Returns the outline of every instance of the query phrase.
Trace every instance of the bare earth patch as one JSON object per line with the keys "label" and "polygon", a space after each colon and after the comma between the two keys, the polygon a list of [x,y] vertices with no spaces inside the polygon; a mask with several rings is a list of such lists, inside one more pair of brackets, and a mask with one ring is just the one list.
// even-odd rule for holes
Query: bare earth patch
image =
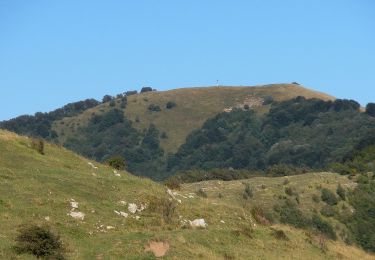
{"label": "bare earth patch", "polygon": [[156,257],[162,257],[166,254],[169,249],[170,246],[168,242],[159,241],[161,242],[153,241],[149,241],[147,245],[145,247],[145,252],[151,251],[154,255]]}

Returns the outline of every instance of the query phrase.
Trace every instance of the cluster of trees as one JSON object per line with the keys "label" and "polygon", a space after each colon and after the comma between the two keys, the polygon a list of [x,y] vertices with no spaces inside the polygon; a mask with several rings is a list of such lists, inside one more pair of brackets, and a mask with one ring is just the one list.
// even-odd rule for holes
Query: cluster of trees
{"label": "cluster of trees", "polygon": [[[101,115],[93,115],[87,127],[79,129],[76,137],[68,139],[64,145],[68,148],[90,158],[103,162],[107,161],[117,167],[124,168],[118,164],[119,156],[125,159],[128,170],[135,174],[152,177],[155,172],[160,172],[161,162],[164,152],[160,146],[160,142],[159,138],[160,134],[157,128],[152,124],[142,132],[134,128],[131,121],[125,117],[123,111],[116,108],[114,108],[109,111]],[[116,162],[113,162],[113,156],[117,156]]]}
{"label": "cluster of trees", "polygon": [[195,131],[188,136],[185,143],[179,149],[177,153],[169,157],[167,164],[167,169],[170,173],[195,169],[202,169],[207,170],[217,168],[227,168],[255,170],[266,170],[275,165],[285,165],[293,166],[303,169],[325,169],[330,163],[343,161],[361,141],[363,137],[367,135],[366,142],[371,135],[375,140],[375,133],[370,129],[375,129],[375,119],[367,114],[360,111],[360,106],[356,101],[349,100],[324,101],[317,99],[306,99],[301,96],[291,100],[282,102],[273,102],[269,113],[263,116],[252,111],[236,110],[229,113],[224,112],[205,122],[201,129]]}
{"label": "cluster of trees", "polygon": [[46,139],[53,139],[57,137],[57,133],[51,129],[53,121],[59,120],[65,117],[69,117],[74,116],[86,110],[96,106],[100,104],[100,102],[94,99],[85,99],[87,100],[67,104],[61,108],[55,110],[51,112],[46,113],[38,112],[33,116],[29,115],[23,115],[13,119],[6,121],[0,122],[0,128],[6,129],[17,133],[23,135],[45,138]]}

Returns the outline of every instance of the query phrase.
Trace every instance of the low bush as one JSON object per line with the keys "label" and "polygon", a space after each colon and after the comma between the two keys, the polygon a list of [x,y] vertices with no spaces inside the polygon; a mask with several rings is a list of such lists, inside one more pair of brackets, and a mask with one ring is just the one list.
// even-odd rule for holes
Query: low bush
{"label": "low bush", "polygon": [[112,167],[118,170],[123,170],[125,167],[125,161],[123,157],[119,156],[114,156],[107,159],[107,164]]}
{"label": "low bush", "polygon": [[327,204],[332,206],[337,204],[338,202],[338,200],[334,193],[330,190],[326,188],[323,188],[321,191],[321,197],[322,201],[326,202]]}
{"label": "low bush", "polygon": [[307,226],[309,221],[306,218],[298,208],[296,203],[288,199],[286,200],[285,200],[284,204],[280,206],[276,205],[273,209],[279,214],[280,218],[280,222],[285,224],[289,224],[293,226],[298,228],[302,228]]}
{"label": "low bush", "polygon": [[344,188],[339,184],[336,191],[337,195],[343,200],[347,199],[346,198],[346,192]]}
{"label": "low bush", "polygon": [[166,103],[166,107],[167,109],[171,109],[177,106],[177,104],[175,102],[171,101],[170,101]]}
{"label": "low bush", "polygon": [[293,188],[291,187],[286,187],[285,189],[285,193],[290,196],[291,196],[295,195],[295,192]]}
{"label": "low bush", "polygon": [[201,188],[197,191],[196,190],[196,194],[201,197],[206,198],[208,197],[206,192]]}
{"label": "low bush", "polygon": [[276,239],[281,240],[288,241],[289,239],[283,230],[281,230],[273,229],[273,235]]}
{"label": "low bush", "polygon": [[271,224],[270,220],[266,218],[266,214],[265,214],[263,209],[261,207],[257,206],[253,208],[252,207],[251,213],[254,218],[257,222],[258,223],[264,225],[269,225]]}
{"label": "low bush", "polygon": [[31,144],[31,148],[35,150],[39,153],[43,155],[44,155],[44,141],[41,139],[32,139]]}
{"label": "low bush", "polygon": [[252,189],[249,184],[246,184],[243,195],[244,200],[245,199],[249,199],[253,197],[253,194]]}
{"label": "low bush", "polygon": [[180,182],[178,178],[174,177],[171,177],[169,178],[164,182],[167,187],[171,189],[178,190],[181,188]]}
{"label": "low bush", "polygon": [[148,110],[153,112],[157,112],[161,111],[161,109],[159,105],[151,104],[148,106]]}
{"label": "low bush", "polygon": [[316,203],[319,203],[320,202],[320,198],[317,194],[313,194],[312,196],[312,200]]}
{"label": "low bush", "polygon": [[31,254],[38,258],[59,259],[64,259],[64,255],[63,257],[64,250],[59,236],[54,234],[46,227],[41,227],[34,225],[29,226],[20,227],[19,232],[16,238],[16,245],[13,247],[18,254],[22,254],[26,253]]}
{"label": "low bush", "polygon": [[335,211],[333,207],[329,205],[325,205],[321,210],[320,213],[324,216],[329,217],[333,217],[335,215]]}
{"label": "low bush", "polygon": [[333,228],[329,222],[323,220],[322,218],[315,214],[312,218],[312,225],[318,230],[331,239],[336,240],[337,238],[336,234]]}

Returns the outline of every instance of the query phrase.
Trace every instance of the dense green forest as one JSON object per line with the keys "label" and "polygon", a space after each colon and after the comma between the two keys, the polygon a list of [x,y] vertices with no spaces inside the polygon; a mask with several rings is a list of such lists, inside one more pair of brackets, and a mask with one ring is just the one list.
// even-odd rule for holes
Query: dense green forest
{"label": "dense green forest", "polygon": [[210,170],[216,168],[226,168],[256,170],[265,170],[274,165],[289,165],[309,169],[323,169],[334,162],[341,162],[350,155],[356,145],[366,136],[373,136],[375,127],[375,118],[361,111],[358,103],[351,100],[324,101],[316,99],[307,99],[299,97],[291,100],[273,104],[268,114],[261,116],[251,111],[238,109],[228,113],[224,112],[207,121],[202,128],[190,134],[185,143],[180,148],[177,153],[169,157],[167,167],[168,171],[175,172],[196,169]]}
{"label": "dense green forest", "polygon": [[161,172],[162,160],[164,153],[160,146],[159,138],[160,134],[157,128],[152,123],[148,128],[141,132],[134,128],[131,121],[125,117],[123,111],[115,108],[102,115],[93,115],[87,127],[79,128],[78,138],[71,138],[66,141],[65,146],[70,149],[98,161],[105,161],[114,156],[120,156],[126,159],[126,167],[129,171],[139,175],[146,176],[152,178],[159,178],[159,176],[154,176],[155,172]]}
{"label": "dense green forest", "polygon": [[70,103],[62,107],[51,112],[46,113],[38,112],[33,116],[29,115],[23,115],[7,121],[0,122],[0,128],[5,129],[19,134],[24,135],[39,137],[51,140],[57,137],[57,133],[51,129],[53,121],[59,120],[65,117],[69,117],[74,116],[88,109],[96,106],[100,104],[100,102],[94,99],[85,99],[87,100]]}

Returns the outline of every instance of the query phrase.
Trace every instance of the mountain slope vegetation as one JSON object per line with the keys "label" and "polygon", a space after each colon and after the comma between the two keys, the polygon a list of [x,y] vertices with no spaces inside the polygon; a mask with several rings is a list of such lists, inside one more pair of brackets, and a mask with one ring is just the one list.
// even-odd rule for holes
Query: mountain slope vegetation
{"label": "mountain slope vegetation", "polygon": [[168,171],[181,171],[195,169],[233,168],[237,169],[264,170],[274,165],[283,164],[312,169],[323,169],[331,163],[343,161],[365,135],[371,135],[375,126],[375,118],[361,112],[359,104],[354,101],[348,100],[324,101],[317,99],[306,99],[301,97],[286,101],[273,103],[268,114],[260,116],[252,111],[236,110],[229,113],[221,113],[205,122],[202,128],[190,134],[177,153],[169,158],[168,165]]}
{"label": "mountain slope vegetation", "polygon": [[[255,203],[248,201],[246,206],[241,204],[242,193],[227,195],[220,199],[207,191],[209,197],[205,198],[197,196],[194,188],[184,187],[181,191],[173,192],[169,196],[164,187],[149,180],[133,176],[123,171],[116,171],[107,166],[90,161],[54,144],[43,142],[42,146],[35,139],[23,137],[0,129],[0,216],[1,228],[0,259],[35,259],[31,254],[19,254],[14,250],[15,240],[19,226],[37,225],[41,227],[48,226],[53,233],[60,235],[64,250],[64,256],[68,259],[105,259],[109,258],[144,259],[154,259],[154,253],[148,250],[153,243],[161,242],[168,247],[165,259],[243,259],[256,258],[279,259],[337,259],[371,259],[375,257],[353,246],[345,245],[339,236],[337,241],[324,239],[315,230],[305,231],[283,224],[264,225],[257,223],[250,210]],[[310,175],[311,182],[322,183],[329,189],[333,190],[332,180],[337,180],[346,188],[352,187],[353,182],[337,175],[330,174]],[[207,228],[197,229],[189,228],[184,222],[202,217],[208,224]],[[281,179],[265,179],[261,182],[270,187]],[[290,179],[291,184],[298,184],[298,180]],[[85,213],[84,218],[79,219],[79,213]],[[254,197],[259,194],[254,190]]]}
{"label": "mountain slope vegetation", "polygon": [[[227,109],[247,105],[261,112],[267,110],[269,106],[262,106],[263,101],[270,98],[277,101],[286,100],[299,96],[303,96],[307,98],[319,98],[325,100],[333,100],[334,98],[328,95],[307,89],[295,84],[276,84],[257,87],[209,87],[178,89],[166,91],[153,91],[127,96],[127,103],[126,108],[121,108],[121,98],[115,100],[115,107],[124,111],[126,117],[134,123],[134,127],[140,131],[148,128],[150,124],[154,124],[161,133],[165,133],[166,137],[160,140],[160,145],[166,154],[176,152],[179,147],[185,140],[192,130],[200,128],[206,120]],[[88,124],[93,112],[97,115],[108,112],[112,107],[109,101],[106,103],[86,111],[75,117],[69,117],[53,123],[53,130],[57,132],[59,143],[63,144],[68,137],[77,135],[77,129]],[[160,111],[156,111],[150,110],[150,106],[160,107]],[[167,109],[167,102],[172,102],[176,105]]]}

